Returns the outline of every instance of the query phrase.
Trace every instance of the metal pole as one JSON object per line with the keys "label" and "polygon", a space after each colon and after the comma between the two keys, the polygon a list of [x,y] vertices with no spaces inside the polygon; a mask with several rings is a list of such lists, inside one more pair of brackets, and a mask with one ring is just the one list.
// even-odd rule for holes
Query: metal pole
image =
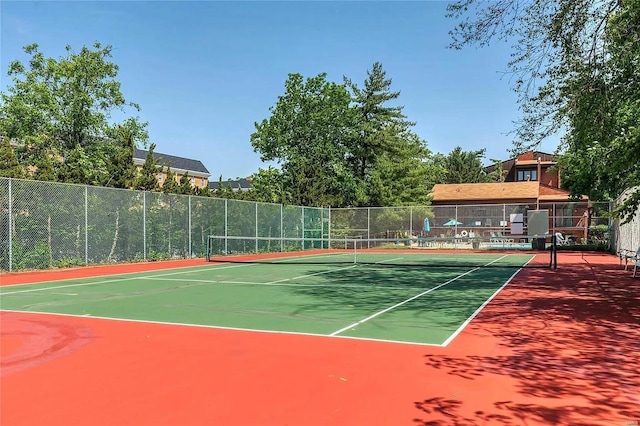
{"label": "metal pole", "polygon": [[367,207],[367,248],[370,248],[370,241],[371,237],[370,226],[370,216],[371,208],[369,207]]}
{"label": "metal pole", "polygon": [[258,204],[256,201],[255,206],[255,252],[258,253]]}
{"label": "metal pole", "polygon": [[283,225],[284,221],[283,220],[283,204],[281,204],[280,207],[280,251],[283,252],[284,250],[284,232]]}
{"label": "metal pole", "polygon": [[413,221],[413,209],[414,208],[410,207],[410,225],[409,227],[410,233],[409,237],[411,238],[413,235],[413,227],[412,229]]}
{"label": "metal pole", "polygon": [[225,208],[224,229],[225,245],[224,243],[225,249],[225,254],[228,255],[228,241],[227,236],[228,238],[228,232],[227,227],[228,229],[228,199],[225,199],[225,203],[224,204]]}
{"label": "metal pole", "polygon": [[327,235],[328,247],[326,248],[330,249],[331,247],[331,208],[329,205],[328,210],[328,233]]}
{"label": "metal pole", "polygon": [[301,210],[302,210],[301,214],[302,228],[302,249],[304,250],[306,247],[305,228],[305,207],[302,207]]}
{"label": "metal pole", "polygon": [[192,256],[192,203],[191,205],[192,198],[190,194],[188,197],[188,232],[189,258],[193,257]]}
{"label": "metal pole", "polygon": [[8,226],[9,256],[9,263],[8,268],[10,273],[12,270],[12,230],[13,226],[12,211],[12,178],[9,178],[8,187],[8,211],[9,221]]}
{"label": "metal pole", "polygon": [[[454,233],[454,237],[457,236],[458,232],[457,232],[458,214],[458,206],[456,203],[455,208],[455,216]],[[457,244],[457,240],[453,240],[456,242]]]}
{"label": "metal pole", "polygon": [[146,248],[146,234],[147,236],[146,227],[146,193],[147,192],[143,191],[143,259],[146,260],[147,249]]}
{"label": "metal pole", "polygon": [[86,186],[84,187],[85,207],[85,225],[84,223],[85,229],[85,265],[88,265],[88,187]]}

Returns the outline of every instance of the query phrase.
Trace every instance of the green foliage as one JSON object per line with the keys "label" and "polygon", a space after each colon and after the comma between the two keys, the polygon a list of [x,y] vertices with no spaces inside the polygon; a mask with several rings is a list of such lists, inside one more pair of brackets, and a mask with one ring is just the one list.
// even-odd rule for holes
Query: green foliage
{"label": "green foliage", "polygon": [[[567,131],[559,149],[559,165],[562,175],[563,186],[576,196],[586,194],[593,200],[607,200],[617,197],[623,190],[637,187],[640,183],[640,77],[638,70],[640,59],[640,0],[560,0],[550,1],[498,0],[489,4],[474,0],[460,0],[448,6],[450,16],[461,20],[452,32],[454,49],[472,43],[487,44],[495,37],[502,39],[517,38],[510,65],[524,117],[516,124],[517,139],[513,149],[514,154],[533,148],[544,138],[559,131]],[[640,204],[640,190],[636,189],[614,213],[630,222]]]}
{"label": "green foliage", "polygon": [[458,183],[480,183],[493,181],[494,177],[490,176],[485,173],[482,160],[484,157],[486,149],[474,151],[464,151],[458,146],[451,151],[448,155],[439,157],[440,164],[445,171],[444,179],[441,183],[451,184]]}
{"label": "green foliage", "polygon": [[179,194],[188,195],[192,195],[195,193],[194,188],[191,184],[190,178],[188,174],[188,171],[181,176],[178,187],[177,188],[177,193]]}
{"label": "green foliage", "polygon": [[266,169],[260,169],[252,177],[252,187],[255,194],[255,201],[285,204],[287,197],[283,182],[283,177],[279,170],[270,166]]}
{"label": "green foliage", "polygon": [[19,178],[24,178],[24,169],[19,163],[13,148],[10,145],[9,139],[5,137],[0,143],[0,177]]}
{"label": "green foliage", "polygon": [[285,94],[279,97],[276,106],[271,108],[272,117],[256,124],[256,131],[251,136],[251,142],[255,151],[260,153],[263,161],[279,161],[282,174],[282,184],[288,189],[286,202],[292,204],[314,206],[356,203],[358,196],[358,186],[346,162],[349,145],[355,136],[356,122],[355,112],[350,106],[351,98],[344,85],[327,82],[325,73],[305,80],[300,74],[290,74],[285,84]]}
{"label": "green foliage", "polygon": [[14,263],[14,269],[18,270],[41,269],[47,269],[51,267],[51,252],[47,242],[39,241],[31,248],[29,248],[21,241],[14,238],[12,247]]}
{"label": "green foliage", "polygon": [[0,114],[0,133],[19,143],[17,157],[23,168],[30,166],[43,166],[46,170],[33,176],[39,179],[58,180],[66,182],[123,187],[130,186],[133,175],[133,162],[127,157],[136,143],[146,143],[147,138],[146,125],[133,116],[118,125],[110,122],[113,111],[124,112],[127,106],[139,111],[138,105],[126,101],[120,90],[120,84],[116,79],[119,66],[109,61],[113,48],[95,43],[92,48],[84,47],[77,53],[73,52],[70,46],[66,46],[67,55],[59,59],[47,58],[38,50],[38,44],[27,45],[23,50],[31,57],[27,65],[17,61],[10,62],[8,74],[12,79],[12,83],[1,97]]}
{"label": "green foliage", "polygon": [[391,90],[391,83],[380,63],[375,63],[367,76],[362,89],[345,77],[343,85],[327,82],[325,73],[305,80],[300,74],[290,74],[285,84],[285,92],[271,110],[271,117],[256,124],[256,131],[250,138],[255,151],[260,153],[263,161],[277,161],[280,167],[262,170],[254,176],[253,199],[308,206],[350,206],[420,204],[429,202],[428,192],[441,168],[429,159],[431,155],[425,144],[411,129],[412,124],[402,113],[402,107],[386,104],[399,98],[399,93]]}
{"label": "green foliage", "polygon": [[170,166],[168,166],[166,172],[166,177],[163,183],[161,190],[163,193],[170,194],[174,194],[178,193],[179,186],[176,180],[176,174],[172,171]]}
{"label": "green foliage", "polygon": [[151,143],[147,156],[143,165],[134,180],[134,189],[138,189],[144,191],[156,191],[160,189],[156,175],[163,169],[158,164],[158,160],[154,157],[155,143]]}

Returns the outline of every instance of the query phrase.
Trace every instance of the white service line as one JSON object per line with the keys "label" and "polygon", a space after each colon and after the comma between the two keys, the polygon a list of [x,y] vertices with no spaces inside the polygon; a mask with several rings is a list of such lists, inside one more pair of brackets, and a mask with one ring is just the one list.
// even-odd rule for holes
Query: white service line
{"label": "white service line", "polygon": [[[277,282],[266,283],[262,282],[244,281],[232,281],[222,280],[218,281],[214,280],[189,279],[189,282],[208,284],[223,284],[244,285],[267,286],[277,286],[300,287],[336,287],[335,283],[308,284]],[[382,289],[397,290],[399,286],[377,286],[373,287],[369,285],[359,284],[340,284],[339,288],[356,288],[381,290]],[[185,279],[171,278],[157,278],[158,281],[185,282]]]}
{"label": "white service line", "polygon": [[93,320],[100,320],[151,324],[212,329],[227,330],[257,333],[278,334],[308,336],[323,338],[334,338],[381,342],[395,344],[401,344],[418,346],[439,347],[443,345],[437,344],[403,341],[359,337],[341,336],[331,336],[324,334],[290,331],[284,331],[260,329],[255,329],[235,327],[211,325],[188,323],[160,321],[137,319],[118,318],[101,316],[94,316],[90,314],[67,314],[47,312],[0,309],[0,312],[26,314],[45,315],[80,318],[90,318]]}
{"label": "white service line", "polygon": [[288,281],[319,275],[329,273],[340,271],[347,269],[353,268],[357,265],[350,265],[346,267],[341,267],[339,268],[322,271],[310,274],[303,275],[295,277],[278,280],[265,283],[262,285],[274,285]]}
{"label": "white service line", "polygon": [[531,257],[524,265],[513,273],[503,285],[499,288],[477,309],[472,314],[453,334],[442,343],[442,346],[445,347],[449,345],[463,330],[480,312],[487,305],[497,296],[499,292],[505,288],[513,279],[534,257]]}
{"label": "white service line", "polygon": [[[457,276],[449,280],[423,292],[410,298],[384,309],[350,325],[336,331],[330,334],[330,336],[334,336],[339,334],[372,319],[389,311],[427,294],[461,278],[481,268],[482,267],[476,267]],[[503,256],[488,263],[483,266],[487,266],[504,258],[509,255],[503,255]]]}
{"label": "white service line", "polygon": [[[126,281],[130,280],[145,279],[174,275],[187,274],[195,271],[191,270],[144,276],[136,276],[111,279],[74,284],[63,285],[57,286],[32,288],[7,292],[0,292],[0,296],[23,293],[42,291],[53,290],[64,288],[85,286]],[[240,267],[252,266],[254,264],[243,264],[239,265],[235,265],[214,268],[217,270],[220,269],[226,269]],[[37,282],[32,284],[25,284],[23,285],[38,286]],[[92,277],[80,278],[83,279],[89,279]]]}

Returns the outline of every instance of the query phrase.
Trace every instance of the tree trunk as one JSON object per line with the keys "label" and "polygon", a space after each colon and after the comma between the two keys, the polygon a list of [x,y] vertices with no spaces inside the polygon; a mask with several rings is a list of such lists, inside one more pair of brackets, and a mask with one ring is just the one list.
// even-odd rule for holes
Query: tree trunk
{"label": "tree trunk", "polygon": [[110,252],[108,256],[108,260],[110,261],[114,255],[114,254],[119,236],[119,209],[116,209],[116,213],[115,228],[113,240]]}

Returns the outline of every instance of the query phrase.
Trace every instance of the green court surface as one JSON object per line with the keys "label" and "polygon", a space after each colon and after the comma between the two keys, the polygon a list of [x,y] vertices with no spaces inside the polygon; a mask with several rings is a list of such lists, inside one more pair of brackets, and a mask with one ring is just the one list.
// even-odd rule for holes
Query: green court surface
{"label": "green court surface", "polygon": [[376,260],[371,256],[372,264],[330,264],[296,263],[289,260],[280,264],[241,264],[213,263],[195,267],[32,284],[0,287],[1,309],[9,310],[60,314],[268,331],[324,335],[436,345],[447,345],[485,303],[493,297],[533,255],[513,255],[483,254],[478,257],[477,262],[493,267],[461,267],[452,259],[452,267],[428,267],[430,257],[425,257],[425,266],[384,266],[385,259]]}

